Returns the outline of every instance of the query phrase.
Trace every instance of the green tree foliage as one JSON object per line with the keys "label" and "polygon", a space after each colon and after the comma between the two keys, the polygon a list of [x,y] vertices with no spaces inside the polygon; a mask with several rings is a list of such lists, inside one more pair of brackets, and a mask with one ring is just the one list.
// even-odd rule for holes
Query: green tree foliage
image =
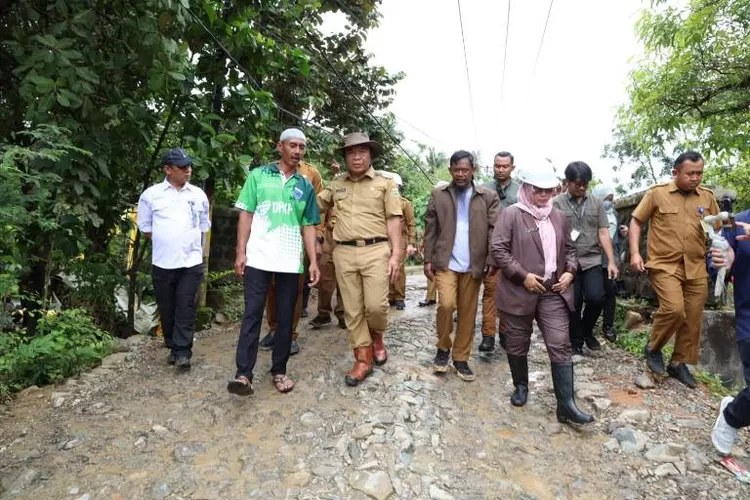
{"label": "green tree foliage", "polygon": [[630,103],[620,111],[615,144],[625,144],[628,148],[617,148],[638,167],[652,160],[657,171],[668,145],[679,151],[690,147],[702,151],[709,160],[709,180],[739,189],[740,202],[746,206],[750,201],[747,166],[750,153],[750,40],[746,35],[750,30],[750,2],[746,0],[691,0],[686,6],[665,0],[654,0],[643,13],[637,25],[637,33],[645,49],[645,55],[631,74]]}
{"label": "green tree foliage", "polygon": [[[84,0],[28,0],[0,4],[0,145],[3,157],[0,209],[0,223],[12,229],[0,236],[3,254],[0,273],[9,277],[0,297],[18,293],[16,279],[20,275],[20,292],[47,296],[51,276],[73,268],[71,262],[91,262],[109,269],[119,262],[119,275],[124,281],[124,259],[109,259],[111,238],[130,229],[125,213],[133,207],[142,189],[160,178],[159,154],[164,148],[179,145],[188,149],[195,159],[194,182],[230,191],[243,181],[248,166],[276,157],[271,145],[286,126],[301,126],[311,135],[312,159],[330,161],[341,134],[360,128],[376,136],[378,128],[370,114],[380,115],[393,99],[393,86],[401,77],[372,64],[363,46],[368,30],[377,25],[379,0],[229,1],[152,0],[91,2]],[[320,29],[325,13],[346,14],[349,25],[344,34],[323,35]],[[386,149],[382,162],[394,162],[395,142],[378,137]],[[325,126],[331,133],[308,126],[308,120]],[[385,116],[395,138],[400,139],[392,120]]]}

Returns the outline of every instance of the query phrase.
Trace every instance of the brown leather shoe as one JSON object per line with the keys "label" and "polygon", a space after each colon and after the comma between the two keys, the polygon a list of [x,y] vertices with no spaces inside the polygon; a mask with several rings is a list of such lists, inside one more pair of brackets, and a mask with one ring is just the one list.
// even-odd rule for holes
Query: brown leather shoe
{"label": "brown leather shoe", "polygon": [[371,331],[370,333],[372,341],[373,355],[373,361],[376,365],[380,366],[386,363],[388,356],[385,344],[384,345],[383,334],[382,332]]}
{"label": "brown leather shoe", "polygon": [[354,351],[355,363],[353,367],[347,374],[345,378],[346,384],[350,386],[356,386],[366,378],[372,371],[373,350],[372,346],[355,348]]}

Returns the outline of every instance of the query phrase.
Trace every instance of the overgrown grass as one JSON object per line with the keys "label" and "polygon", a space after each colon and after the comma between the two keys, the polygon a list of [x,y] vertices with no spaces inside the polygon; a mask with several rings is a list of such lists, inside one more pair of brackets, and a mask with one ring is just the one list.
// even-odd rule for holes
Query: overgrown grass
{"label": "overgrown grass", "polygon": [[209,273],[209,289],[219,294],[221,306],[217,309],[230,321],[239,321],[242,317],[244,313],[244,294],[243,283],[235,278],[233,269],[228,271]]}
{"label": "overgrown grass", "polygon": [[80,309],[71,309],[59,312],[49,311],[40,318],[35,335],[30,337],[25,335],[20,331],[10,332],[0,332],[0,396],[5,397],[12,393],[33,385],[45,385],[72,376],[97,364],[113,350],[114,338],[94,325],[90,316]]}

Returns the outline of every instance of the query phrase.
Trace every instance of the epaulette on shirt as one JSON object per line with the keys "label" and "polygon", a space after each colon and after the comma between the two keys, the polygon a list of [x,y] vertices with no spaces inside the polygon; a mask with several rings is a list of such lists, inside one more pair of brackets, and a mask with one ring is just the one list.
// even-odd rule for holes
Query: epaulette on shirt
{"label": "epaulette on shirt", "polygon": [[715,196],[715,194],[713,190],[709,188],[702,186],[698,186],[696,189],[696,191],[705,191],[710,194],[714,196]]}
{"label": "epaulette on shirt", "polygon": [[667,181],[669,182],[658,183],[653,185],[649,187],[649,190],[652,190],[659,187],[664,187],[668,185],[672,181]]}

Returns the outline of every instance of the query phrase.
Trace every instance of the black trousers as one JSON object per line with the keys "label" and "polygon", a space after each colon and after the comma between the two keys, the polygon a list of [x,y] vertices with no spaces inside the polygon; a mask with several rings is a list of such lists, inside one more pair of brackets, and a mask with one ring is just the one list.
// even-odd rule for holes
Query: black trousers
{"label": "black trousers", "polygon": [[271,371],[272,375],[286,374],[287,363],[291,346],[293,318],[298,294],[299,274],[291,273],[277,273],[246,267],[244,275],[244,288],[245,308],[238,341],[236,356],[237,377],[244,376],[253,381],[253,368],[257,360],[260,333],[267,294],[271,280],[275,279],[276,309],[277,326],[274,336]]}
{"label": "black trousers", "polygon": [[165,345],[170,348],[174,356],[191,358],[195,328],[196,306],[196,294],[204,274],[204,268],[203,263],[189,268],[165,269],[152,265],[152,279],[164,337]]}
{"label": "black trousers", "polygon": [[593,330],[597,320],[603,309],[605,293],[601,266],[596,266],[583,271],[579,270],[574,280],[575,310],[570,313],[569,335],[572,347],[583,347],[585,337],[593,337]]}
{"label": "black trousers", "polygon": [[606,330],[614,326],[616,309],[617,285],[616,280],[610,280],[606,269],[602,268],[603,283],[605,295],[603,309],[603,328]]}
{"label": "black trousers", "polygon": [[306,272],[304,283],[303,293],[302,304],[303,309],[307,309],[308,307],[311,289],[309,284],[310,280],[309,272]]}
{"label": "black trousers", "polygon": [[734,401],[728,405],[724,411],[725,418],[728,424],[737,429],[750,426],[750,341],[740,341],[738,344],[741,360],[743,365],[746,387],[736,396]]}

